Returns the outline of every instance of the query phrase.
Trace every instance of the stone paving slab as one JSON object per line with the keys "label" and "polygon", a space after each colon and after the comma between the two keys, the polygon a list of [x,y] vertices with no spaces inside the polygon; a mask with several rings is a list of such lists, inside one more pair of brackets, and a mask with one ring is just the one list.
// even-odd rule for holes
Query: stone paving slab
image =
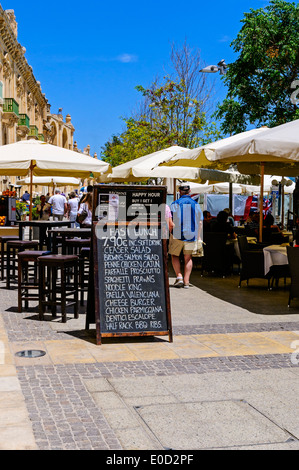
{"label": "stone paving slab", "polygon": [[[249,448],[298,449],[299,433],[296,416],[299,370],[297,362],[292,360],[293,346],[299,339],[299,311],[295,309],[289,314],[271,316],[259,315],[216,298],[196,287],[187,292],[171,288],[171,296],[173,311],[174,343],[169,343],[167,338],[149,338],[105,340],[103,346],[95,346],[95,331],[85,332],[85,316],[81,313],[79,320],[74,320],[70,314],[66,325],[58,320],[39,322],[36,307],[32,304],[30,311],[18,314],[16,310],[16,291],[0,290],[0,342],[3,346],[0,364],[0,423],[2,409],[4,426],[0,424],[0,449],[13,445],[19,449],[79,450],[162,449],[166,446],[187,446],[188,431],[199,425],[202,435],[192,441],[195,448]],[[226,413],[235,411],[235,399],[242,402],[242,414],[237,416],[231,431],[239,429],[243,432],[242,439],[225,439],[230,423],[223,419]],[[16,358],[15,352],[29,348],[45,350],[46,356],[34,359]],[[187,416],[186,423],[172,433],[171,442],[163,430],[168,422],[175,423],[175,416]],[[198,415],[198,422],[192,421],[190,409],[200,414],[208,413],[215,432],[204,431],[206,424]],[[257,440],[249,439],[253,428],[260,434]],[[252,409],[251,422],[245,419],[249,405]],[[141,409],[147,409],[150,413],[145,417]],[[268,440],[263,442],[261,429]]]}
{"label": "stone paving slab", "polygon": [[36,450],[37,448],[29,416],[27,406],[21,388],[13,358],[9,350],[8,339],[4,330],[2,320],[0,315],[0,342],[1,346],[0,355],[0,450]]}
{"label": "stone paving slab", "polygon": [[14,361],[17,366],[25,366],[55,364],[75,364],[120,362],[157,361],[194,358],[213,357],[253,356],[271,354],[291,354],[295,351],[291,346],[299,341],[299,332],[276,331],[276,332],[263,333],[259,332],[204,335],[176,336],[173,343],[159,339],[149,342],[144,338],[134,342],[130,341],[126,342],[122,340],[119,344],[115,339],[112,343],[102,344],[101,346],[80,340],[31,342],[14,342],[10,344],[11,358],[18,352],[30,349],[46,351],[46,355],[38,358],[14,357]]}
{"label": "stone paving slab", "polygon": [[[252,408],[245,402],[241,400],[224,400],[220,401],[213,401],[160,405],[142,406],[137,410],[153,433],[161,443],[163,448],[179,450],[218,448],[223,448],[233,445],[248,445],[285,443],[289,438],[289,434]],[[221,416],[221,425],[219,421],[218,416]],[[172,426],[175,421],[176,426]]]}

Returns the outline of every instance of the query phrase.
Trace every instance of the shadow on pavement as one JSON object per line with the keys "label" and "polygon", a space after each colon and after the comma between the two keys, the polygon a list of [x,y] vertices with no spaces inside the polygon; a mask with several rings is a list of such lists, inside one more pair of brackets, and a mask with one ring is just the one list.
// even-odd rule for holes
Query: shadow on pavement
{"label": "shadow on pavement", "polygon": [[290,279],[286,279],[286,284],[284,284],[284,279],[281,279],[277,288],[273,288],[273,290],[268,290],[268,284],[267,280],[259,279],[250,279],[248,287],[246,281],[242,282],[242,287],[238,288],[239,282],[239,276],[235,273],[224,278],[215,274],[207,274],[201,275],[201,269],[193,269],[191,282],[197,287],[215,297],[248,310],[254,313],[262,315],[271,315],[294,314],[298,315],[299,311],[299,299],[293,300],[290,309],[288,305]]}

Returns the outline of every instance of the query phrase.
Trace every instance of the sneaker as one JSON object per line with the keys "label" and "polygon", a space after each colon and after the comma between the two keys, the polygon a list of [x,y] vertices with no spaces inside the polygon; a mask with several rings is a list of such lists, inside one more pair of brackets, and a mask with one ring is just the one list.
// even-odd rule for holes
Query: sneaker
{"label": "sneaker", "polygon": [[189,289],[190,285],[189,282],[188,284],[184,284],[184,289]]}
{"label": "sneaker", "polygon": [[183,284],[183,279],[181,278],[177,278],[174,284],[174,287],[179,288],[183,287],[184,283]]}

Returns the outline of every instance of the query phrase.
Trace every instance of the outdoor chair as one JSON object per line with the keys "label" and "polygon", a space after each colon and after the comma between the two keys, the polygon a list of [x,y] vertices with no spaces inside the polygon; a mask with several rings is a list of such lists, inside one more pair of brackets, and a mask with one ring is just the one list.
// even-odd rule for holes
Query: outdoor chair
{"label": "outdoor chair", "polygon": [[88,289],[90,280],[90,247],[84,247],[80,250],[79,261],[79,283],[80,301],[80,305],[83,306],[84,304],[84,292],[88,293]]}
{"label": "outdoor chair", "polygon": [[29,301],[39,301],[39,291],[38,268],[38,257],[45,256],[51,253],[47,251],[28,251],[23,251],[18,254],[18,312],[22,314],[23,302],[25,302],[25,308],[28,308],[29,304]]}
{"label": "outdoor chair", "polygon": [[91,244],[91,240],[89,237],[88,239],[74,238],[68,239],[68,237],[65,241],[65,246],[67,254],[73,254],[79,256],[82,248],[85,247],[89,248]]}
{"label": "outdoor chair", "polygon": [[57,306],[61,307],[62,324],[67,322],[67,307],[74,307],[74,318],[79,319],[78,304],[78,257],[74,255],[50,255],[38,258],[39,264],[39,317],[40,321],[44,321],[44,315],[47,307],[51,308],[52,317],[56,319],[57,313]]}
{"label": "outdoor chair", "polygon": [[227,245],[227,234],[218,232],[205,232],[204,235],[203,240],[205,244],[204,247],[204,256],[202,264],[202,271],[213,272],[220,274],[224,276],[231,272],[233,264],[233,259],[234,249],[233,245]]}
{"label": "outdoor chair", "polygon": [[299,248],[295,247],[287,246],[287,251],[290,273],[291,281],[290,292],[289,296],[288,307],[290,307],[291,301],[291,300],[295,298],[299,298]]}
{"label": "outdoor chair", "polygon": [[12,235],[8,236],[2,236],[0,237],[1,253],[1,278],[2,282],[4,279],[4,275],[6,267],[7,261],[7,242],[10,241],[15,240],[19,240],[19,237],[16,235]]}
{"label": "outdoor chair", "polygon": [[270,289],[270,285],[271,275],[269,274],[265,276],[264,269],[264,255],[263,250],[259,249],[253,249],[248,242],[246,236],[238,236],[238,242],[240,251],[241,261],[241,270],[240,275],[239,288],[241,287],[242,281],[246,280],[249,285],[249,279],[258,278],[263,279],[267,279],[268,283],[268,289]]}
{"label": "outdoor chair", "polygon": [[263,231],[263,243],[267,244],[268,245],[280,245],[284,243],[288,243],[289,241],[289,237],[284,235],[283,233],[279,232],[273,228],[264,228]]}
{"label": "outdoor chair", "polygon": [[286,278],[290,277],[290,269],[289,265],[272,265],[270,269],[270,275],[272,279],[271,286],[271,290],[273,287],[275,281],[275,285],[277,289],[279,282],[279,281],[282,277],[284,280],[284,284],[286,287]]}
{"label": "outdoor chair", "polygon": [[17,239],[19,240],[13,240],[7,241],[7,251],[6,274],[6,288],[9,290],[11,286],[11,280],[17,280],[17,267],[18,259],[17,254],[27,250],[38,250],[39,242],[37,241],[30,241],[26,240],[24,241]]}

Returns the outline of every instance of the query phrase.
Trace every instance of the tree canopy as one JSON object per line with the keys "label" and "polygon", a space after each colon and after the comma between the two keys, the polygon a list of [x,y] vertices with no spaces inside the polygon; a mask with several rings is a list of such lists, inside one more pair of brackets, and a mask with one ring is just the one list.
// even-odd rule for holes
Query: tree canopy
{"label": "tree canopy", "polygon": [[228,88],[227,97],[218,108],[215,114],[216,118],[222,120],[221,128],[224,133],[231,134],[245,131],[250,123],[256,126],[266,125],[271,127],[285,123],[299,118],[298,101],[290,98],[294,92],[295,80],[299,78],[299,5],[283,0],[271,0],[267,7],[256,10],[251,9],[249,13],[245,13],[242,21],[243,25],[236,38],[231,45],[238,56],[237,60],[229,65],[227,73],[223,79]]}

